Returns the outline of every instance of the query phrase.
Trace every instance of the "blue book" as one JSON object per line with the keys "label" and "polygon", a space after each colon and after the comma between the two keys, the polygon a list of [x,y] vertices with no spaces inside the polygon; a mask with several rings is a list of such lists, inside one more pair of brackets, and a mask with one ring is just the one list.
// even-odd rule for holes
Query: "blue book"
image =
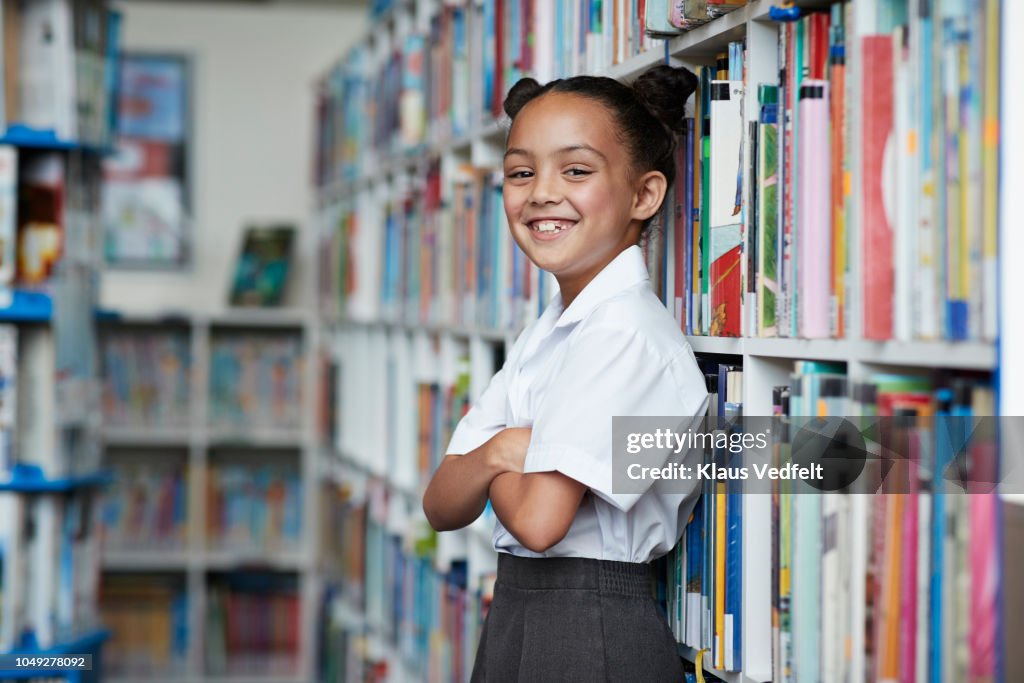
{"label": "blue book", "polygon": [[[727,536],[726,541],[726,628],[727,634],[731,632],[731,643],[727,643],[727,670],[737,671],[741,670],[742,590],[742,541],[743,533],[742,518],[743,482],[739,480],[728,481],[726,521]],[[726,403],[726,416],[741,416],[742,408],[740,404]],[[737,466],[741,465],[740,458],[736,458]]]}
{"label": "blue book", "polygon": [[950,445],[952,436],[949,431],[952,423],[950,419],[954,393],[946,387],[935,391],[936,404],[935,423],[935,452],[934,481],[932,493],[932,517],[931,568],[929,592],[930,606],[929,612],[928,637],[929,680],[933,683],[943,683],[943,668],[942,664],[943,584],[944,543],[946,532],[945,486],[944,479],[945,471],[952,459]]}

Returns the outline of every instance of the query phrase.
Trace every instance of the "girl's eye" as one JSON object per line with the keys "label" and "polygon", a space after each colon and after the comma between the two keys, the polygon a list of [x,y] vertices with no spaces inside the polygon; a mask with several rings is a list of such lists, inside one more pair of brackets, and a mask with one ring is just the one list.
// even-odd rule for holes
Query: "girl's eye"
{"label": "girl's eye", "polygon": [[516,172],[507,173],[506,177],[510,179],[519,179],[529,177],[531,173],[530,171],[514,171]]}
{"label": "girl's eye", "polygon": [[590,171],[584,169],[578,168],[569,168],[566,172],[571,175],[575,177],[582,177],[590,174]]}

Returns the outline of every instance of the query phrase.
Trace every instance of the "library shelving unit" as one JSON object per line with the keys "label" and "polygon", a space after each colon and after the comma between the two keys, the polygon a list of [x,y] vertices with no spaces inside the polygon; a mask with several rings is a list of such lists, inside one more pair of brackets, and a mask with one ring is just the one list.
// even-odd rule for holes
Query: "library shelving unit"
{"label": "library shelving unit", "polygon": [[297,309],[233,309],[220,314],[124,315],[104,310],[99,324],[104,383],[104,458],[115,480],[100,508],[104,537],[102,599],[103,616],[114,632],[108,655],[111,680],[296,682],[313,680],[316,580],[314,569],[318,485],[313,433],[313,314]]}
{"label": "library shelving unit", "polygon": [[[786,55],[782,17],[795,13],[841,14],[846,24],[847,107],[866,95],[868,74],[853,41],[874,33],[890,37],[911,7],[931,9],[957,30],[987,31],[988,42],[1003,49],[985,57],[1008,65],[1017,2],[982,2],[984,26],[939,2],[805,0],[793,3],[752,0],[695,28],[664,37],[642,39],[629,2],[567,3],[563,13],[542,2],[382,2],[371,32],[320,83],[316,214],[321,234],[321,307],[325,368],[335,387],[327,391],[322,470],[329,502],[322,550],[341,554],[327,560],[322,635],[321,671],[328,680],[466,680],[495,564],[488,513],[465,530],[434,535],[426,527],[420,504],[422,490],[440,459],[455,421],[482,391],[517,334],[554,292],[552,283],[520,261],[506,231],[500,197],[500,167],[508,121],[495,118],[504,91],[523,73],[544,81],[577,73],[602,74],[628,82],[653,64],[668,63],[699,70],[734,50],[742,63],[742,136],[761,116],[758,84],[778,84]],[[954,342],[900,331],[875,339],[863,312],[876,301],[864,292],[871,258],[857,201],[865,192],[860,124],[850,124],[849,167],[845,169],[847,259],[842,338],[759,337],[754,288],[744,289],[741,336],[686,335],[698,358],[742,366],[741,412],[753,416],[773,415],[773,388],[791,383],[796,361],[832,362],[851,384],[883,376],[965,375],[993,386],[997,415],[1015,415],[1024,409],[1020,352],[1024,317],[1010,302],[1023,277],[1006,256],[1015,243],[1008,188],[1021,179],[1018,126],[1010,126],[1022,108],[1004,67],[984,87],[995,95],[996,113],[986,104],[987,144],[999,144],[998,248],[986,273],[985,330]],[[728,671],[705,654],[704,669],[729,682],[762,683],[779,677],[773,653],[772,502],[767,495],[742,496],[740,639],[740,666]],[[671,303],[678,269],[676,231],[668,229],[659,252],[647,251],[656,291]],[[748,254],[755,240],[751,175],[743,172],[743,251]],[[897,272],[895,316],[903,315],[907,281],[925,273]],[[996,643],[992,676],[1013,681],[1002,643]],[[753,166],[752,144],[739,145],[744,172]],[[855,564],[850,585],[863,587],[867,566]],[[855,661],[864,649],[863,633],[849,641]],[[680,656],[693,662],[699,650],[680,644]],[[1002,495],[1006,506],[1022,503],[1018,492]],[[867,517],[857,517],[856,527],[866,533]],[[556,29],[579,40],[563,41]]]}
{"label": "library shelving unit", "polygon": [[99,492],[111,479],[101,468],[99,383],[95,360],[95,329],[92,316],[96,301],[101,235],[99,196],[102,157],[111,146],[111,103],[118,51],[119,15],[104,2],[84,3],[3,3],[4,45],[0,116],[0,452],[0,655],[30,657],[92,655],[91,669],[60,669],[39,665],[19,671],[0,670],[3,680],[99,681],[103,673],[103,647],[109,636],[98,615],[99,538],[94,511]]}

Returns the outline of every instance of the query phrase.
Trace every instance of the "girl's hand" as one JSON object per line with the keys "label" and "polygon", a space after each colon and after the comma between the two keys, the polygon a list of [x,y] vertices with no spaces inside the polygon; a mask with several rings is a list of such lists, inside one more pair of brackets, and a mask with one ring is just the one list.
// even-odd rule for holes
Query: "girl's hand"
{"label": "girl's hand", "polygon": [[530,443],[532,428],[506,428],[491,438],[489,452],[492,464],[499,473],[508,472],[522,473],[526,455]]}

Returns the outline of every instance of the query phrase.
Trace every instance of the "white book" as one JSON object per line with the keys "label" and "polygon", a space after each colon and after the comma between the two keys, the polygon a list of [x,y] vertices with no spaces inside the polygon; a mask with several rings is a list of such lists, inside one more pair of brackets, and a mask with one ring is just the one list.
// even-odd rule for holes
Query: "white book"
{"label": "white book", "polygon": [[912,337],[914,283],[916,279],[914,267],[914,239],[917,223],[917,172],[919,168],[917,134],[914,118],[915,92],[913,65],[908,48],[903,47],[906,40],[906,27],[900,27],[893,33],[893,48],[895,71],[893,82],[894,124],[894,134],[897,148],[896,161],[895,193],[892,198],[895,204],[895,219],[893,223],[894,257],[894,289],[893,328],[895,340],[910,341]]}
{"label": "white book", "polygon": [[17,342],[18,338],[16,325],[0,324],[0,481],[7,478],[15,463],[14,441],[17,427],[17,376],[18,353]]}
{"label": "white book", "polygon": [[10,306],[16,271],[17,218],[18,194],[17,190],[18,158],[17,148],[9,145],[0,145],[0,307]]}
{"label": "white book", "polygon": [[[928,663],[929,659],[930,605],[931,555],[932,527],[931,517],[932,499],[930,493],[923,491],[918,493],[918,520],[919,524],[917,558],[916,635],[915,655],[916,659],[915,668],[916,683],[926,683],[929,679]],[[922,451],[927,452],[928,446],[923,445]]]}
{"label": "white book", "polygon": [[21,28],[19,48],[19,82],[20,122],[33,128],[53,130],[60,139],[71,140],[76,139],[75,54],[72,31],[72,8],[69,0],[21,0]]}
{"label": "white book", "polygon": [[57,642],[57,612],[59,545],[59,498],[54,496],[41,496],[32,501],[29,513],[34,517],[33,532],[28,549],[30,570],[27,581],[28,601],[28,620],[39,648],[49,648]]}
{"label": "white book", "polygon": [[65,467],[58,449],[55,406],[56,402],[56,363],[53,333],[49,328],[25,328],[21,329],[21,342],[18,357],[17,380],[18,407],[16,417],[18,440],[15,458],[20,462],[39,466],[47,477],[57,478],[65,474]]}
{"label": "white book", "polygon": [[840,610],[841,594],[839,533],[841,497],[837,494],[827,494],[822,497],[822,509],[821,604],[821,679],[823,683],[840,683],[839,667],[841,651]]}
{"label": "white book", "polygon": [[0,652],[10,651],[16,645],[26,621],[25,616],[25,585],[27,569],[26,550],[23,534],[25,522],[24,512],[27,498],[19,495],[0,493],[0,590]]}

